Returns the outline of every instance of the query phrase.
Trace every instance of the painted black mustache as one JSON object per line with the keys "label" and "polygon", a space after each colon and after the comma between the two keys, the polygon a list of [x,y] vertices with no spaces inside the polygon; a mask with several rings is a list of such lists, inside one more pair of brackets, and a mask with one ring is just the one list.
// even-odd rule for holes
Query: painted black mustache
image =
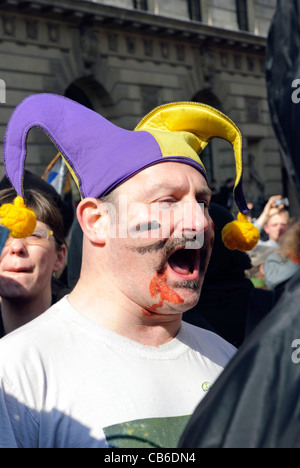
{"label": "painted black mustache", "polygon": [[[133,247],[132,249],[142,255],[153,252],[158,251],[162,251],[162,258],[159,264],[156,269],[158,274],[162,274],[166,267],[166,263],[168,258],[173,251],[179,248],[185,249],[187,241],[188,243],[195,242],[195,248],[197,240],[195,236],[190,236],[188,237],[183,235],[181,238],[164,239],[153,243],[151,245],[140,247]],[[207,265],[208,247],[208,243],[204,242],[199,248],[201,247],[200,272],[205,272]]]}
{"label": "painted black mustache", "polygon": [[[196,248],[198,247],[196,243],[198,242],[195,236],[188,237],[183,235],[181,238],[164,239],[153,243],[149,245],[141,247],[133,247],[133,250],[141,254],[152,253],[150,252],[158,251],[164,249],[166,257],[167,258],[174,249],[179,248],[185,248],[187,243],[194,243]],[[199,244],[199,248],[201,247]]]}

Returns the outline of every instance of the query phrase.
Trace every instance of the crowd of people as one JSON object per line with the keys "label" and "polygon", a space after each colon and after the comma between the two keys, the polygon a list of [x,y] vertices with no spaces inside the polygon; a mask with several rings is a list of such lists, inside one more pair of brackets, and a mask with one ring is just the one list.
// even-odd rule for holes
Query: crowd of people
{"label": "crowd of people", "polygon": [[[76,206],[68,204],[47,182],[26,170],[23,179],[25,205],[35,213],[37,222],[34,232],[23,238],[8,237],[0,256],[0,294],[1,298],[0,329],[0,447],[174,447],[227,446],[288,446],[298,444],[297,411],[290,415],[291,406],[282,411],[280,417],[292,418],[296,429],[283,430],[281,421],[277,420],[271,438],[264,436],[262,416],[252,425],[253,411],[251,396],[247,407],[248,384],[258,383],[257,377],[251,374],[262,361],[260,343],[270,341],[277,315],[281,316],[287,288],[300,272],[300,221],[291,219],[286,202],[281,195],[270,197],[257,219],[251,220],[261,233],[261,239],[251,252],[227,249],[222,240],[223,227],[234,220],[232,213],[234,178],[226,181],[226,199],[218,195],[212,198],[202,165],[194,155],[197,127],[208,107],[175,105],[171,108],[158,108],[142,121],[137,131],[131,132],[112,126],[100,116],[71,101],[49,95],[47,105],[37,97],[35,107],[45,120],[59,109],[73,118],[49,131],[55,142],[68,149],[82,199]],[[99,141],[111,132],[110,142],[100,160],[107,180],[84,160],[85,148],[72,152],[75,136],[70,130],[73,124],[78,130],[78,122],[84,122],[83,131],[103,127],[103,135],[90,137],[88,158],[99,160]],[[176,155],[180,142],[181,157],[157,155],[157,142],[166,139],[170,148],[174,144],[162,122],[179,122],[182,111],[189,122],[190,141],[183,151],[182,132],[176,132]],[[0,205],[13,202],[19,187],[5,178],[0,185]],[[168,236],[163,235],[166,219],[149,210],[155,202],[165,211],[174,209]],[[126,221],[129,237],[111,234],[121,231],[122,202],[126,196],[127,207],[137,207],[133,214],[128,208]],[[111,152],[120,151],[124,159],[124,139],[128,145],[131,158],[123,174],[120,160],[112,161]],[[258,411],[266,394],[262,373],[258,373],[264,392],[253,388],[257,398],[253,403]],[[200,137],[206,141],[225,134],[218,134],[218,113],[215,125]],[[192,207],[191,216],[176,219],[176,210],[187,203]],[[150,133],[155,125],[163,125],[162,136]],[[229,406],[234,425],[221,411]],[[224,117],[230,135],[237,129]],[[289,404],[298,406],[292,387]],[[244,416],[242,434],[237,422],[241,418],[239,412]],[[123,134],[118,148],[114,132]],[[16,111],[10,124],[13,129],[19,115]],[[149,152],[144,162],[140,161],[142,150]],[[299,378],[286,374],[297,387]],[[265,356],[264,374],[268,373],[268,357]],[[24,104],[29,116],[31,101]],[[268,417],[276,408],[270,403]],[[211,120],[215,118],[214,111],[209,109]],[[6,154],[7,174],[10,161]],[[28,131],[28,121],[22,124]],[[176,234],[180,224],[180,239]]]}

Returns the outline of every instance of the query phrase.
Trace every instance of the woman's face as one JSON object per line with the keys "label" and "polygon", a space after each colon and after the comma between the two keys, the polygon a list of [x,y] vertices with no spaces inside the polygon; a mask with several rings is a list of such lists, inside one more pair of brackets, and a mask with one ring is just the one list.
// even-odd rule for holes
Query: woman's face
{"label": "woman's face", "polygon": [[[45,291],[51,290],[51,282],[52,274],[62,268],[65,256],[65,249],[57,249],[56,243],[52,234],[48,239],[41,239],[33,244],[28,244],[25,239],[13,239],[11,243],[4,245],[0,258],[0,296],[4,298],[18,300],[22,298],[26,299],[30,299],[41,294]],[[41,228],[50,230],[50,227],[43,222],[37,221],[36,229]]]}

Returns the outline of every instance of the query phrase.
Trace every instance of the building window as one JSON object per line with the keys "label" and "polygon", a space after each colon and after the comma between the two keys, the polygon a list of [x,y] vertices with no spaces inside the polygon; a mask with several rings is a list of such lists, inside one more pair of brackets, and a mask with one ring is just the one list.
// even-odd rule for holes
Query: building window
{"label": "building window", "polygon": [[202,21],[201,8],[201,4],[200,0],[188,0],[188,8],[189,18],[192,20],[201,22]]}
{"label": "building window", "polygon": [[140,10],[144,10],[147,11],[148,9],[147,0],[133,0],[133,5],[134,9]]}
{"label": "building window", "polygon": [[236,0],[237,21],[240,30],[247,31],[249,30],[248,18],[247,1],[248,0]]}

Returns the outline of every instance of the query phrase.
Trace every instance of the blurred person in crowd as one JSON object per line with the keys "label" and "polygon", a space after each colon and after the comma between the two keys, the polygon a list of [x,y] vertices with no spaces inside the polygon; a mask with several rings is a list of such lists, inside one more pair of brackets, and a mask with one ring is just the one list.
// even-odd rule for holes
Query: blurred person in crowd
{"label": "blurred person in crowd", "polygon": [[271,246],[257,245],[251,252],[247,252],[251,262],[252,267],[250,269],[245,271],[246,277],[250,279],[255,288],[255,294],[252,295],[252,300],[248,311],[245,330],[245,339],[272,309],[280,298],[280,295],[278,291],[268,289],[265,278],[265,263],[268,258],[277,247]]}
{"label": "blurred person in crowd", "polygon": [[251,280],[253,284],[256,288],[260,288],[267,289],[265,278],[264,266],[265,262],[270,255],[275,251],[276,247],[271,245],[266,246],[261,243],[254,248],[253,251],[247,253],[251,261],[251,268],[246,271],[246,276]]}
{"label": "blurred person in crowd", "polygon": [[196,306],[186,312],[183,316],[183,320],[195,325],[205,328],[210,328],[236,347],[240,347],[245,337],[257,324],[259,319],[265,316],[275,304],[274,294],[268,291],[257,291],[245,273],[251,268],[251,262],[247,253],[236,250],[229,250],[222,241],[222,230],[225,225],[233,220],[232,214],[226,208],[211,202],[209,210],[210,215],[214,223],[215,231],[215,238],[210,261],[208,266],[199,300]]}
{"label": "blurred person in crowd", "polygon": [[270,197],[262,212],[256,220],[253,220],[253,222],[260,232],[260,238],[257,244],[252,251],[248,253],[251,259],[252,267],[246,274],[257,288],[261,288],[268,289],[265,277],[265,262],[270,254],[272,254],[279,244],[278,243],[280,238],[289,227],[290,223],[290,217],[286,205],[282,201],[281,195],[277,195]]}
{"label": "blurred person in crowd", "polygon": [[218,193],[218,188],[217,181],[216,179],[212,179],[209,185],[209,187],[212,193],[212,197],[213,196],[217,193]]}
{"label": "blurred person in crowd", "polygon": [[266,260],[264,267],[266,286],[270,289],[282,290],[283,287],[286,283],[300,268],[300,220],[292,224],[289,228],[279,239],[279,246]]}
{"label": "blurred person in crowd", "polygon": [[205,397],[199,404],[185,429],[178,446],[180,449],[194,448],[300,448],[300,410],[299,399],[300,377],[300,342],[299,338],[300,320],[300,269],[288,282],[280,298],[273,309],[258,325],[241,347]]}
{"label": "blurred person in crowd", "polygon": [[279,204],[278,203],[283,200],[282,195],[276,195],[270,197],[263,210],[259,217],[255,221],[255,225],[260,231],[260,232],[264,231],[268,236],[268,240],[260,240],[258,245],[263,245],[267,247],[272,246],[278,246],[278,241],[281,235],[288,229],[290,221],[289,212],[285,203],[283,202]]}
{"label": "blurred person in crowd", "polygon": [[220,188],[220,190],[213,194],[212,197],[212,202],[216,203],[222,206],[230,211],[232,209],[233,205],[233,199],[232,192],[234,185],[235,182],[233,178],[227,178],[225,182]]}
{"label": "blurred person in crowd", "polygon": [[[9,236],[0,255],[0,292],[1,300],[0,323],[0,338],[34,319],[40,315],[65,294],[67,288],[52,276],[63,268],[66,255],[66,247],[64,237],[64,227],[61,213],[53,199],[46,194],[39,191],[27,189],[24,196],[28,207],[32,209],[36,215],[37,221],[36,227],[33,233],[25,238],[18,239]],[[0,205],[11,203],[14,199],[17,192],[12,188],[0,190]]]}

